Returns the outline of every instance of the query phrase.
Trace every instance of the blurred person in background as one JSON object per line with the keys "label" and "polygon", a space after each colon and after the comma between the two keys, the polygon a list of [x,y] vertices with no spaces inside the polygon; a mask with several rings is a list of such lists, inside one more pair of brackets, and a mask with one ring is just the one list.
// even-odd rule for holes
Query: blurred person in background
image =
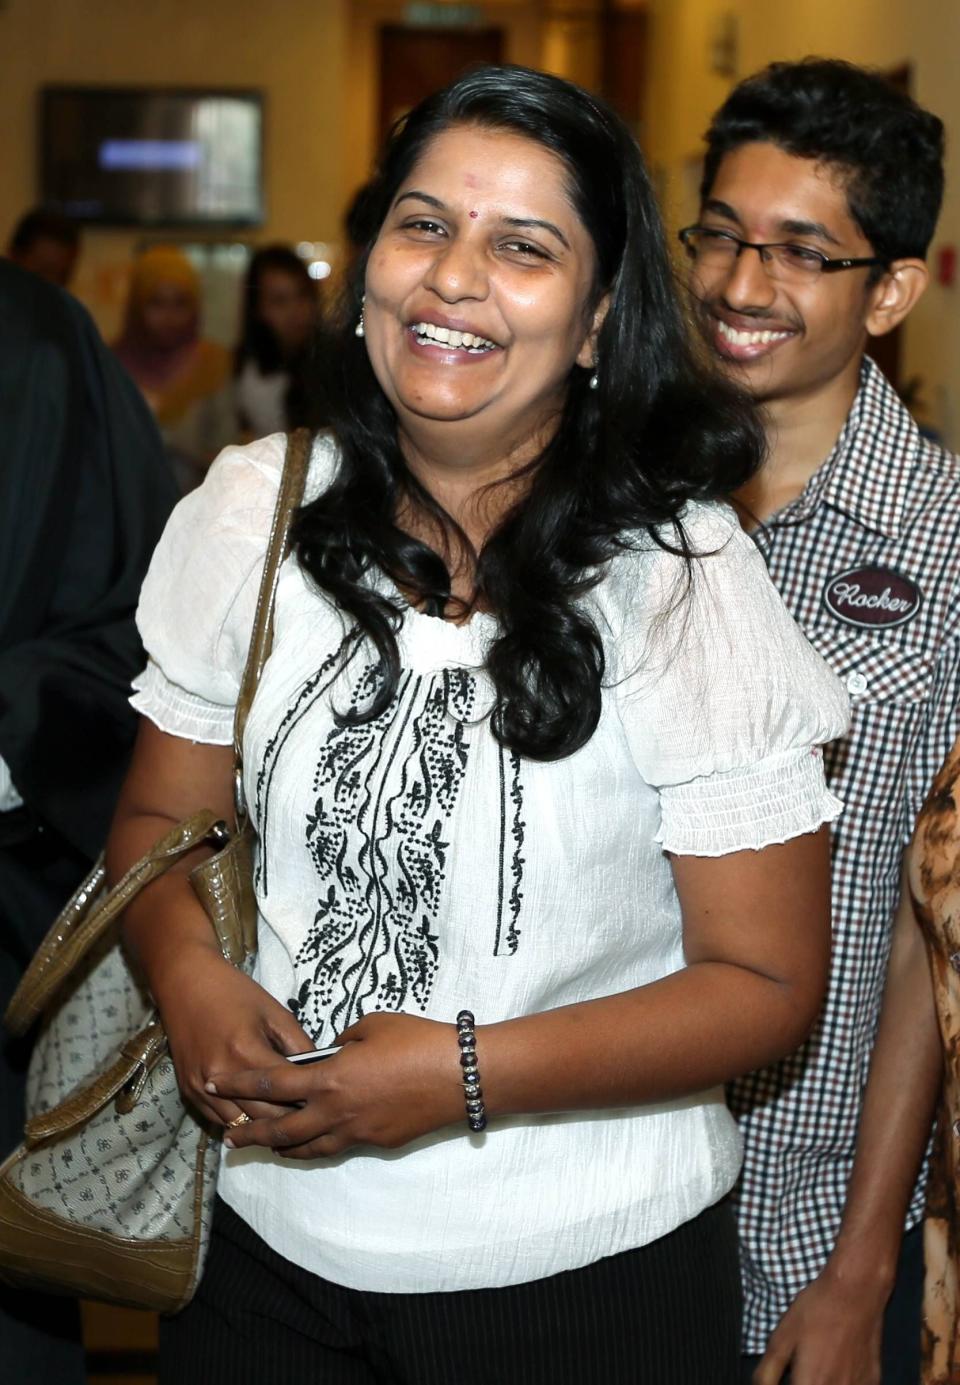
{"label": "blurred person in background", "polygon": [[42,208],[28,211],[16,224],[8,245],[7,257],[21,268],[61,288],[68,288],[74,273],[80,249],[80,231],[76,223],[60,213]]}
{"label": "blurred person in background", "polygon": [[302,259],[291,249],[281,244],[258,249],[251,259],[244,284],[241,336],[234,358],[234,393],[240,431],[249,440],[310,423],[309,408],[308,356],[319,324],[319,301],[317,287]]}
{"label": "blurred person in background", "polygon": [[922,927],[929,955],[934,986],[916,989],[914,1004],[917,1040],[905,1052],[904,1079],[928,1086],[929,1072],[942,1070],[942,1088],[928,1182],[924,1230],[925,1274],[922,1385],[955,1385],[960,1376],[960,1123],[960,937],[960,739],[954,745],[925,802],[909,852],[899,927],[916,933]]}
{"label": "blurred person in background", "polygon": [[[133,617],[140,583],[177,493],[154,424],[136,389],[107,350],[87,312],[70,296],[5,262],[0,262],[0,426],[4,443],[0,471],[0,1014],[5,1008],[32,954],[101,849],[133,739],[135,720],[127,703],[127,684],[143,658]],[[76,1304],[0,1288],[0,1377],[5,1385],[71,1385],[84,1379]],[[27,1042],[4,1040],[0,1046],[0,1157],[22,1139]]]}
{"label": "blurred person in background", "polygon": [[943,123],[877,74],[834,60],[774,64],[738,85],[709,128],[699,222],[680,233],[690,257],[695,316],[718,367],[763,405],[769,449],[767,462],[738,494],[743,519],[795,619],[853,695],[853,728],[825,751],[828,781],[847,807],[833,829],[833,963],[826,1005],[810,1040],[790,1058],[734,1082],[728,1096],[745,1138],[744,1170],[737,1195],[745,1294],[745,1379],[775,1385],[789,1368],[792,1385],[901,1385],[919,1378],[924,1188],[918,1176],[931,1122],[939,1064],[935,1025],[928,1023],[930,979],[920,930],[897,925],[902,857],[927,791],[956,735],[960,682],[960,461],[926,438],[864,348],[903,322],[928,284],[925,256],[937,222],[943,189]]}
{"label": "blurred person in background", "polygon": [[174,246],[155,246],[139,254],[133,265],[123,331],[113,346],[115,354],[134,381],[153,412],[182,491],[196,487],[219,449],[234,438],[235,427],[230,396],[230,358],[227,349],[201,335],[202,303],[200,276],[185,254]]}
{"label": "blurred person in background", "polygon": [[960,955],[960,739],[953,746],[926,799],[908,852],[897,931],[912,936],[923,930],[934,985],[916,986],[912,998],[916,1041],[904,1048],[902,1074],[905,1083],[918,1083],[929,1091],[931,1073],[942,1073],[937,1125],[930,1163],[924,1231],[925,1278],[922,1347],[922,1385],[954,1385],[960,1378],[960,1103],[960,990],[957,983]]}

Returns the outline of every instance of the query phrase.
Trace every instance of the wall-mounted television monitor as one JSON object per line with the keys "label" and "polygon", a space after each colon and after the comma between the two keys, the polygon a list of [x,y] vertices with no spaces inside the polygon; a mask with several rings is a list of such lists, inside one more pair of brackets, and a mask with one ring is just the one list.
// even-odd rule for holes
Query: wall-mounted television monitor
{"label": "wall-mounted television monitor", "polygon": [[263,97],[255,91],[49,86],[40,92],[40,174],[42,203],[84,223],[154,227],[253,226],[263,222]]}

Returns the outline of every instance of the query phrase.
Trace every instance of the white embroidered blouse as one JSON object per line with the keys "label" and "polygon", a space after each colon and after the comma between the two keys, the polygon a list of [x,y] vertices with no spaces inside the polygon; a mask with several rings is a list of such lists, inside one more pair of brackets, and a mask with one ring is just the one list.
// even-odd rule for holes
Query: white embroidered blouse
{"label": "white embroidered blouse", "polygon": [[[533,762],[497,745],[485,717],[493,697],[482,663],[496,620],[481,613],[461,627],[409,609],[398,637],[402,670],[395,698],[375,721],[345,726],[334,714],[366,703],[379,678],[375,653],[362,643],[344,656],[345,619],[288,558],[278,588],[274,642],[244,737],[246,790],[259,841],[255,883],[260,914],[257,980],[289,1007],[318,1046],[370,1011],[389,1009],[449,1022],[466,1005],[481,1025],[642,986],[684,967],[679,907],[666,852],[710,856],[783,841],[835,818],[841,807],[825,788],[819,746],[844,732],[848,714],[845,692],[786,612],[751,541],[725,507],[697,505],[684,518],[699,559],[685,598],[682,561],[648,541],[612,561],[589,599],[606,647],[609,672],[599,727],[583,749],[555,763]],[[363,1147],[333,1159],[296,1166],[262,1150],[225,1155],[220,1194],[276,1251],[309,1270],[347,1286],[384,1291],[450,1290],[525,1282],[659,1238],[724,1195],[738,1176],[740,1142],[719,1090],[637,1108],[494,1120],[479,1139],[460,1127],[441,1130],[398,1152]],[[205,743],[228,744],[283,456],[280,435],[220,454],[202,487],[180,502],[161,540],[144,586],[137,620],[150,661],[135,685],[134,706],[166,732]],[[311,461],[308,498],[323,491],[337,466],[333,445],[321,440]]]}

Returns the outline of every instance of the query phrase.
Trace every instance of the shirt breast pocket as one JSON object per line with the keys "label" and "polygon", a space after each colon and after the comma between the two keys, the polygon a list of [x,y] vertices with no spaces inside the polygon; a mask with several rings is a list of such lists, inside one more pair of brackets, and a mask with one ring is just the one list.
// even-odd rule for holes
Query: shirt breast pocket
{"label": "shirt breast pocket", "polygon": [[854,711],[869,706],[907,706],[929,700],[932,693],[936,662],[926,651],[891,632],[882,634],[815,626],[805,631],[812,644],[844,683],[850,696]]}

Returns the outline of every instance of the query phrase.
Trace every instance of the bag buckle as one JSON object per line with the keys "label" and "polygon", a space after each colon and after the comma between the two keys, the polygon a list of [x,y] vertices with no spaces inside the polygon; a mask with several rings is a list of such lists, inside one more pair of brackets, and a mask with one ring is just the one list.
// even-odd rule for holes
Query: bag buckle
{"label": "bag buckle", "polygon": [[225,821],[221,819],[213,823],[208,830],[206,837],[209,842],[214,846],[217,851],[221,850],[228,845],[231,839],[231,833]]}

